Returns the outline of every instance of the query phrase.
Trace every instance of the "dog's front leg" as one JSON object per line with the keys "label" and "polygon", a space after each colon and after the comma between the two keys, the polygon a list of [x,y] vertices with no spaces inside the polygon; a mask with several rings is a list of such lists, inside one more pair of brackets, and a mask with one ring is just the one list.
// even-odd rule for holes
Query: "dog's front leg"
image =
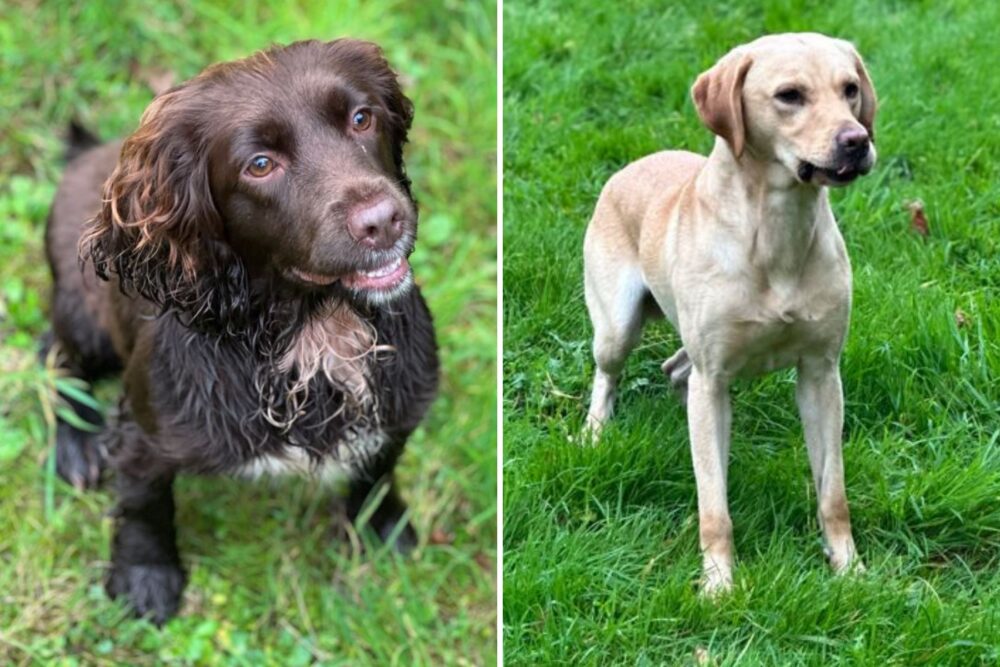
{"label": "dog's front leg", "polygon": [[107,589],[112,598],[124,597],[137,615],[150,618],[156,625],[161,625],[177,613],[186,579],[176,545],[174,521],[173,477],[161,477],[147,479],[131,476],[119,470],[116,478],[118,494],[118,501]]}
{"label": "dog's front leg", "polygon": [[704,374],[695,366],[688,380],[688,421],[698,500],[700,544],[703,555],[703,593],[710,596],[730,589],[732,585],[733,550],[732,528],[727,499],[727,480],[731,422],[731,409],[728,381],[721,377]]}
{"label": "dog's front leg", "polygon": [[845,489],[842,453],[843,397],[838,362],[820,357],[803,359],[799,362],[796,395],[818,500],[818,517],[823,534],[830,563],[835,572],[843,572],[852,567],[860,567],[852,534]]}
{"label": "dog's front leg", "polygon": [[356,524],[368,503],[378,503],[371,508],[367,523],[384,543],[389,543],[398,552],[405,555],[415,549],[418,543],[418,537],[412,525],[406,517],[407,507],[398,492],[391,472],[380,478],[366,478],[352,480],[347,501],[348,518]]}

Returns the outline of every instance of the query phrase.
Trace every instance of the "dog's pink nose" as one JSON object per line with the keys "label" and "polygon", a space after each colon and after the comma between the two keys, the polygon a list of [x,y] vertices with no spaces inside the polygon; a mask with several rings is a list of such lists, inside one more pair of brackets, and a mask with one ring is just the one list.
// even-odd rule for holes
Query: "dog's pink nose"
{"label": "dog's pink nose", "polygon": [[402,230],[402,216],[396,205],[390,199],[384,198],[371,205],[356,209],[349,215],[347,223],[349,232],[354,239],[360,243],[376,249],[386,249],[392,246],[400,237]]}
{"label": "dog's pink nose", "polygon": [[855,126],[842,129],[836,135],[835,140],[838,148],[849,153],[858,153],[868,148],[869,136],[866,130],[862,127]]}

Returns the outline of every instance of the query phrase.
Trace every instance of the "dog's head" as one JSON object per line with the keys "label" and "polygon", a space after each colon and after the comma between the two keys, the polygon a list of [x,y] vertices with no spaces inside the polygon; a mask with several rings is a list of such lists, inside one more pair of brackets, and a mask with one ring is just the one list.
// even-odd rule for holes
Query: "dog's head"
{"label": "dog's head", "polygon": [[698,113],[708,128],[727,141],[737,159],[746,151],[762,161],[779,163],[788,169],[798,181],[818,185],[844,185],[869,172],[875,163],[874,122],[877,104],[874,88],[861,58],[849,42],[811,33],[766,36],[731,51],[696,80],[692,94]]}
{"label": "dog's head", "polygon": [[117,168],[105,185],[103,210],[91,221],[82,243],[100,275],[116,273],[124,289],[132,288],[159,305],[189,315],[192,323],[211,321],[221,324],[248,305],[256,288],[293,296],[339,292],[345,298],[379,305],[404,293],[412,283],[408,259],[416,236],[416,212],[401,156],[414,111],[378,46],[347,39],[324,43],[311,40],[261,52],[243,60],[212,66],[193,79],[155,98],[143,116],[139,128],[124,143]]}

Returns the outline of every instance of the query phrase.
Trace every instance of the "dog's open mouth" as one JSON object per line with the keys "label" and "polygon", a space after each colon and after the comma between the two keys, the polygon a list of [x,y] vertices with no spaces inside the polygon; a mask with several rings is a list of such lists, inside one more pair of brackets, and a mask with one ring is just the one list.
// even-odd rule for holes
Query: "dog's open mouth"
{"label": "dog's open mouth", "polygon": [[367,291],[391,291],[400,285],[410,273],[410,266],[406,258],[397,258],[375,269],[368,271],[358,271],[347,275],[342,278],[342,282],[348,289]]}
{"label": "dog's open mouth", "polygon": [[804,183],[814,182],[818,185],[846,185],[869,171],[857,165],[847,164],[834,168],[823,168],[808,162],[802,161],[798,169],[798,177]]}
{"label": "dog's open mouth", "polygon": [[288,269],[288,273],[295,279],[300,282],[306,283],[315,286],[324,286],[332,284],[339,280],[341,276],[332,276],[304,271],[297,268],[293,267]]}
{"label": "dog's open mouth", "polygon": [[405,281],[411,271],[410,266],[406,258],[396,257],[373,269],[356,271],[351,273],[340,275],[329,275],[310,272],[293,267],[289,269],[289,273],[300,282],[319,287],[331,285],[339,281],[345,287],[352,290],[377,292],[394,290]]}

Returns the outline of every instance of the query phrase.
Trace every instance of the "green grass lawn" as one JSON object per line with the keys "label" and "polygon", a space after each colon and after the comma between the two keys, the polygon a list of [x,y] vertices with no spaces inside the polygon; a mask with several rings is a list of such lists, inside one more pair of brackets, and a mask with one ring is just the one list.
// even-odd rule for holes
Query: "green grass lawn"
{"label": "green grass lawn", "polygon": [[[195,664],[199,665],[414,664],[491,664],[495,662],[496,580],[496,12],[494,3],[370,1],[280,3],[191,1],[134,3],[14,2],[0,12],[0,476],[0,665]],[[414,192],[421,204],[421,236],[411,263],[435,316],[444,365],[441,395],[401,462],[402,487],[423,542],[413,558],[401,561],[379,550],[365,555],[337,534],[328,493],[305,481],[274,484],[186,478],[178,488],[180,543],[191,577],[180,616],[161,630],[131,618],[101,591],[109,544],[111,494],[75,492],[43,469],[51,434],[54,376],[35,365],[36,339],[45,328],[49,279],[42,247],[43,224],[62,168],[60,135],[74,116],[107,139],[130,132],[151,98],[150,85],[172,73],[181,82],[212,62],[244,56],[270,43],[349,35],[381,42],[418,110],[406,155]],[[110,404],[118,388],[111,382],[98,392]]]}
{"label": "green grass lawn", "polygon": [[[996,41],[1000,5],[993,2],[724,2],[689,3],[507,0],[504,4],[504,655],[510,664],[693,664],[696,651],[714,664],[831,665],[999,664],[1000,660],[1000,99]],[[714,138],[697,120],[688,92],[695,77],[731,47],[766,33],[815,30],[854,41],[865,58],[882,102],[876,130],[879,162],[873,174],[831,196],[855,268],[854,311],[841,371],[846,395],[845,458],[855,534],[868,574],[847,578],[831,577],[822,554],[810,473],[793,396],[793,371],[736,385],[729,489],[737,552],[736,591],[716,604],[699,599],[695,586],[700,570],[695,492],[684,413],[658,367],[679,343],[667,323],[650,327],[623,374],[618,410],[598,448],[582,448],[570,442],[582,427],[591,380],[590,329],[583,301],[581,251],[584,229],[603,183],[615,171],[643,155],[668,147],[708,152]],[[907,202],[924,201],[931,232],[925,239],[912,231]]]}

